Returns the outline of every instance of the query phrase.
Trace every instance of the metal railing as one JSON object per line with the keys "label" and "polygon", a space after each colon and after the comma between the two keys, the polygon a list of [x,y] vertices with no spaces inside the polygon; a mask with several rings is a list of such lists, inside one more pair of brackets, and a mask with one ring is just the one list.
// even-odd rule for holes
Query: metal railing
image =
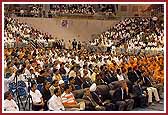
{"label": "metal railing", "polygon": [[57,18],[61,17],[72,18],[82,18],[91,19],[106,20],[111,20],[120,18],[120,17],[115,15],[112,13],[106,13],[108,14],[104,13],[100,13],[100,12],[93,14],[76,14],[78,13],[74,14],[66,13],[65,14],[61,13],[52,13],[49,15],[44,14],[41,12],[34,14],[36,13],[26,12],[23,14],[22,14],[19,12],[5,11],[4,14],[5,16],[12,17],[27,17],[42,18]]}

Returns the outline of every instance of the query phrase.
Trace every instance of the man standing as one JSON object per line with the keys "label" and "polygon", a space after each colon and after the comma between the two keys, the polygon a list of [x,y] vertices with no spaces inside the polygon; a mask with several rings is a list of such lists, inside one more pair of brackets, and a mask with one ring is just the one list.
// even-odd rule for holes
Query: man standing
{"label": "man standing", "polygon": [[73,49],[74,50],[76,50],[77,42],[75,38],[72,43]]}
{"label": "man standing", "polygon": [[78,50],[81,50],[82,45],[81,44],[79,40],[78,45]]}

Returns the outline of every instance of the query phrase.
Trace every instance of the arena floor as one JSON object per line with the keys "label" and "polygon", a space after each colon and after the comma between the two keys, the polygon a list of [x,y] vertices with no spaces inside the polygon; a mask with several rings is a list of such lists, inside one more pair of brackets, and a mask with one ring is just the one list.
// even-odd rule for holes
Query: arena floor
{"label": "arena floor", "polygon": [[133,109],[132,111],[164,111],[164,101],[165,100],[161,99],[162,104],[156,104],[152,106],[152,105],[146,108],[140,108],[138,107]]}

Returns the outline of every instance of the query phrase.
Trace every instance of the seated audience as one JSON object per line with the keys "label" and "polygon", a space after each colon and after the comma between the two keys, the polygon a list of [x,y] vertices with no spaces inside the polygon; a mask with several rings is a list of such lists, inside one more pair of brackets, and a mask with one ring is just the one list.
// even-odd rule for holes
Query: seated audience
{"label": "seated audience", "polygon": [[4,103],[4,109],[3,107],[4,111],[19,111],[19,108],[15,101],[13,99],[12,93],[9,91],[8,91],[4,93],[4,100],[5,98]]}
{"label": "seated audience", "polygon": [[134,100],[130,98],[130,95],[129,94],[127,85],[125,81],[122,81],[121,83],[121,87],[120,87],[117,89],[116,90],[113,95],[112,100],[116,105],[117,106],[119,111],[127,110],[128,111],[133,109],[134,104]]}
{"label": "seated audience", "polygon": [[65,110],[70,110],[68,111],[72,110],[70,111],[74,110],[78,110],[76,111],[83,110],[85,109],[85,104],[83,102],[79,103],[77,102],[73,94],[71,93],[72,89],[70,86],[71,85],[66,84],[68,85],[65,85],[64,92],[61,96],[63,104],[65,108]]}
{"label": "seated audience", "polygon": [[52,84],[49,89],[52,96],[53,94],[54,96],[54,90],[57,88],[59,88],[59,82],[56,80],[55,79],[52,83]]}
{"label": "seated audience", "polygon": [[152,86],[151,81],[149,77],[147,72],[144,72],[142,76],[143,86],[145,86],[147,91],[148,97],[148,104],[150,105],[153,104],[151,105],[155,104],[151,102],[153,102],[152,96],[153,98],[153,94],[154,94],[155,100],[157,103],[161,103],[160,100],[158,92],[156,88]]}
{"label": "seated audience", "polygon": [[86,104],[85,107],[86,105],[86,110],[93,111],[95,110],[100,111],[105,111],[106,110],[105,107],[98,105],[95,101],[90,92],[90,89],[88,88],[87,87],[84,91],[83,99],[84,99]]}
{"label": "seated audience", "polygon": [[43,98],[42,95],[39,90],[36,89],[36,84],[34,83],[32,83],[31,86],[30,94],[32,98],[33,103],[32,104],[32,110],[37,111],[43,110],[44,104]]}
{"label": "seated audience", "polygon": [[50,111],[61,111],[65,110],[64,105],[63,107],[62,101],[60,95],[61,97],[61,90],[59,88],[55,88],[54,91],[54,93],[52,97],[48,100],[47,104]]}
{"label": "seated audience", "polygon": [[45,81],[43,85],[43,88],[41,92],[43,98],[44,104],[44,110],[47,111],[48,109],[47,103],[50,98],[51,98],[51,94],[49,89],[50,87],[50,82],[46,81]]}
{"label": "seated audience", "polygon": [[139,81],[137,81],[133,87],[133,92],[135,96],[135,99],[134,100],[136,105],[134,106],[140,106],[138,107],[144,108],[148,106],[148,102],[147,95],[146,91],[142,88],[143,83],[140,79]]}

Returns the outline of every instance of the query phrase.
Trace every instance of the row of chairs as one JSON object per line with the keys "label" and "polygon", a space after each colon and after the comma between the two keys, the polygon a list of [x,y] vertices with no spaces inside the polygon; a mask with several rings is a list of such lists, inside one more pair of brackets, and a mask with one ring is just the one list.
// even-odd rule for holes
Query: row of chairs
{"label": "row of chairs", "polygon": [[8,85],[9,91],[11,91],[13,95],[14,97],[17,92],[18,96],[26,96],[27,94],[27,90],[26,83],[23,81],[18,81],[17,84],[14,82],[10,82]]}
{"label": "row of chairs", "polygon": [[[27,92],[31,89],[28,89],[25,82],[21,80],[22,81],[18,81],[17,84],[15,82],[11,82],[8,84],[8,88],[10,92],[11,91],[13,95],[14,97],[15,95],[17,90],[18,95],[21,96],[25,96],[29,93]],[[62,78],[66,85],[67,83],[68,85],[69,80],[68,76],[63,76]],[[37,88],[40,92],[41,90],[42,92],[43,84],[37,84]],[[45,79],[51,83],[53,82],[52,77],[48,77]],[[76,89],[80,89],[82,87],[78,86],[75,86]]]}

